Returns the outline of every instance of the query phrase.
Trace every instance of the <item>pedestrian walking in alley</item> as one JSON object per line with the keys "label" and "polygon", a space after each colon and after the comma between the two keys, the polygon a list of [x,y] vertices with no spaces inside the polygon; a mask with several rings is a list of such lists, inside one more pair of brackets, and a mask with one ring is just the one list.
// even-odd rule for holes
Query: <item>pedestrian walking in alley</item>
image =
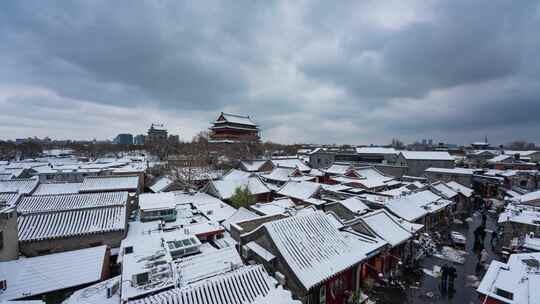
{"label": "pedestrian walking in alley", "polygon": [[483,224],[479,226],[479,234],[481,242],[483,243],[486,235],[485,227],[486,228],[485,224]]}
{"label": "pedestrian walking in alley", "polygon": [[484,265],[486,265],[489,258],[489,255],[486,249],[483,249],[481,253],[480,254],[479,260],[477,266],[476,265],[477,271],[481,269]]}
{"label": "pedestrian walking in alley", "polygon": [[449,267],[446,263],[445,265],[442,266],[441,271],[441,286],[442,290],[446,290],[447,288],[447,283]]}
{"label": "pedestrian walking in alley", "polygon": [[486,224],[487,219],[486,210],[483,210],[482,215],[482,226],[485,226]]}
{"label": "pedestrian walking in alley", "polygon": [[455,290],[454,289],[454,282],[457,277],[457,272],[456,268],[453,265],[449,267],[448,273],[449,285],[448,289],[451,291]]}
{"label": "pedestrian walking in alley", "polygon": [[474,230],[474,238],[475,236],[474,244],[474,250],[480,252],[484,247],[485,230],[485,226],[481,225]]}

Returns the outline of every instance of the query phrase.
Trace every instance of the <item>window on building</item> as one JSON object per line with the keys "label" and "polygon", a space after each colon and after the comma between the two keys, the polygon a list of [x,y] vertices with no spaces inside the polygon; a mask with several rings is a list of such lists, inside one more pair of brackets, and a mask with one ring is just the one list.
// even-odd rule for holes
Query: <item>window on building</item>
{"label": "window on building", "polygon": [[145,273],[140,273],[136,275],[136,284],[140,286],[143,285],[147,284],[149,280],[149,273],[147,272],[143,272]]}
{"label": "window on building", "polygon": [[125,255],[132,253],[133,253],[133,246],[127,246],[129,247],[125,247],[124,250],[124,254],[127,254]]}
{"label": "window on building", "polygon": [[499,288],[496,288],[496,292],[495,293],[499,296],[503,297],[510,300],[513,300],[513,293]]}
{"label": "window on building", "polygon": [[3,241],[4,243],[3,236],[3,231],[0,231],[0,250],[4,249],[3,248],[3,244],[4,246]]}

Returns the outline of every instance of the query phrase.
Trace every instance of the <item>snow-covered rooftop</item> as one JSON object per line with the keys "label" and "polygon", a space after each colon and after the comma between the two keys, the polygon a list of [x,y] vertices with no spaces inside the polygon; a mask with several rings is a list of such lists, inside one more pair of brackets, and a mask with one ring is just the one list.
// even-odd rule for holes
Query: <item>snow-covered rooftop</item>
{"label": "snow-covered rooftop", "polygon": [[507,207],[504,212],[499,215],[498,222],[499,223],[511,222],[518,223],[540,227],[540,210],[533,208],[528,208],[519,206],[515,206],[510,204]]}
{"label": "snow-covered rooftop", "polygon": [[254,177],[243,178],[233,179],[228,179],[212,181],[209,185],[213,186],[217,192],[220,198],[225,199],[230,199],[234,195],[237,188],[243,188],[247,187],[253,195],[268,193],[271,191],[258,177],[254,176]]}
{"label": "snow-covered rooftop", "polygon": [[235,169],[232,169],[222,176],[221,180],[229,180],[246,179],[255,175],[253,173]]}
{"label": "snow-covered rooftop", "polygon": [[38,179],[12,179],[8,180],[0,180],[0,193],[10,193],[31,194],[35,190],[39,183]]}
{"label": "snow-covered rooftop", "polygon": [[480,284],[477,289],[478,292],[505,303],[515,304],[528,303],[540,303],[540,289],[537,287],[540,286],[540,253],[525,253],[521,254],[512,254],[506,264],[498,261],[492,261]]}
{"label": "snow-covered rooftop", "polygon": [[89,192],[112,191],[117,191],[130,190],[134,191],[138,189],[139,183],[139,176],[108,176],[104,177],[86,177],[81,185],[80,192]]}
{"label": "snow-covered rooftop", "polygon": [[359,182],[367,188],[370,189],[372,188],[383,187],[387,185],[386,183],[394,179],[393,177],[386,176],[376,169],[372,167],[362,167],[364,168],[359,168],[355,170],[358,175],[360,175],[363,179]]}
{"label": "snow-covered rooftop", "polygon": [[440,209],[448,204],[441,201],[441,197],[428,190],[424,190],[389,201],[385,205],[386,208],[396,215],[408,221],[413,222],[419,218],[429,213]]}
{"label": "snow-covered rooftop", "polygon": [[520,154],[520,156],[529,156],[536,153],[539,153],[540,151],[536,150],[516,151],[518,150],[504,150],[504,154],[507,155],[513,155]]}
{"label": "snow-covered rooftop", "polygon": [[175,198],[175,194],[172,192],[163,192],[159,193],[144,193],[139,195],[139,206],[140,210],[146,211],[168,209],[174,209],[176,205]]}
{"label": "snow-covered rooftop", "polygon": [[270,291],[276,289],[275,285],[276,281],[268,275],[264,268],[260,264],[255,266],[247,266],[192,284],[182,288],[175,288],[140,299],[128,302],[131,304],[206,304],[210,303],[215,304],[248,304],[255,303],[262,296],[268,295]]}
{"label": "snow-covered rooftop", "polygon": [[17,193],[0,193],[0,202],[5,202],[8,206],[12,206],[16,204],[19,200],[21,196],[21,194]]}
{"label": "snow-covered rooftop", "polygon": [[[257,126],[257,124],[248,116],[240,115],[236,114],[224,113],[222,112],[219,118],[223,117],[226,122],[251,126]],[[218,119],[214,122],[216,123],[223,122],[223,121]]]}
{"label": "snow-covered rooftop", "polygon": [[357,214],[361,214],[369,210],[369,208],[360,198],[356,197],[351,197],[344,200],[338,202],[352,212]]}
{"label": "snow-covered rooftop", "polygon": [[530,192],[519,197],[520,202],[525,203],[535,202],[539,200],[540,200],[540,190],[538,190],[536,191]]}
{"label": "snow-covered rooftop", "polygon": [[168,187],[174,182],[169,178],[167,177],[161,177],[157,179],[154,184],[153,184],[149,187],[151,191],[155,193],[164,191]]}
{"label": "snow-covered rooftop", "polygon": [[502,154],[494,157],[488,160],[489,163],[493,163],[502,162],[508,159],[512,159],[514,157],[511,155]]}
{"label": "snow-covered rooftop", "polygon": [[400,153],[402,154],[405,159],[416,160],[443,160],[454,161],[454,159],[448,152],[430,151],[401,151]]}
{"label": "snow-covered rooftop", "polygon": [[286,182],[291,180],[298,181],[309,181],[315,178],[311,176],[305,176],[298,170],[294,168],[290,168],[276,167],[270,172],[266,174],[261,174],[261,177],[268,180],[282,182]]}
{"label": "snow-covered rooftop", "polygon": [[221,249],[206,253],[198,254],[183,258],[176,263],[176,267],[180,274],[180,283],[182,286],[228,272],[243,265],[242,259],[234,247],[230,247]]}
{"label": "snow-covered rooftop", "polygon": [[32,296],[67,288],[95,282],[101,279],[104,265],[107,246],[99,246],[90,248],[70,251],[29,258],[21,258],[11,261],[1,262],[0,266],[0,280],[7,280],[7,289],[0,293],[0,302],[4,300],[12,300]]}
{"label": "snow-covered rooftop", "polygon": [[346,165],[334,164],[332,165],[324,171],[329,174],[336,175],[343,175],[349,171],[355,169],[350,165]]}
{"label": "snow-covered rooftop", "polygon": [[355,149],[358,154],[396,154],[399,152],[393,148],[379,147],[359,147]]}
{"label": "snow-covered rooftop", "polygon": [[398,197],[403,196],[411,192],[411,189],[407,188],[407,186],[403,186],[401,187],[384,191],[378,193],[380,193],[386,195],[388,195],[394,197]]}
{"label": "snow-covered rooftop", "polygon": [[213,221],[221,222],[227,219],[231,216],[236,212],[235,208],[216,198],[206,193],[201,192],[191,193],[175,192],[175,201],[177,205],[186,204],[191,204],[201,213],[207,218]]}
{"label": "snow-covered rooftop", "polygon": [[306,201],[316,195],[321,188],[321,184],[307,181],[298,182],[294,181],[290,181],[283,186],[278,192],[278,194],[292,198],[301,200]]}
{"label": "snow-covered rooftop", "polygon": [[460,193],[467,197],[470,197],[474,192],[474,190],[463,185],[457,182],[453,181],[446,183],[447,186],[451,188],[455,191]]}
{"label": "snow-covered rooftop", "polygon": [[246,170],[250,172],[255,172],[260,171],[261,167],[266,163],[270,161],[268,160],[244,160],[246,161],[242,161],[241,164],[245,169]]}
{"label": "snow-covered rooftop", "polygon": [[346,235],[338,230],[323,212],[317,211],[267,223],[263,225],[280,254],[303,286],[307,290],[328,279],[339,272],[343,271],[367,258],[368,254],[373,250],[366,243],[357,241],[356,237],[352,235]]}
{"label": "snow-covered rooftop", "polygon": [[411,228],[411,224],[404,220],[395,217],[383,209],[381,209],[368,213],[362,216],[362,220],[378,235],[392,246],[394,247],[413,237],[414,232],[420,227]]}
{"label": "snow-covered rooftop", "polygon": [[536,252],[540,252],[540,237],[535,237],[528,235],[526,235],[525,238],[524,238],[521,246],[526,249],[531,250]]}
{"label": "snow-covered rooftop", "polygon": [[307,172],[311,170],[311,168],[298,158],[275,158],[270,161],[273,163],[275,167],[296,168],[303,172]]}
{"label": "snow-covered rooftop", "polygon": [[338,192],[352,189],[352,187],[341,184],[327,185],[329,184],[321,184],[321,186],[324,190],[332,192]]}
{"label": "snow-covered rooftop", "polygon": [[36,213],[54,211],[58,211],[94,208],[110,206],[125,206],[128,200],[128,192],[108,192],[106,193],[69,194],[58,195],[36,196],[22,197],[17,206],[17,211],[23,213]]}
{"label": "snow-covered rooftop", "polygon": [[267,203],[257,203],[249,207],[262,215],[270,215],[281,214],[285,212],[289,209],[293,208],[296,206],[293,201],[289,198],[285,197],[286,198],[279,198]]}
{"label": "snow-covered rooftop", "polygon": [[[14,177],[13,173],[9,172],[1,172],[0,170],[0,180],[8,180],[12,178],[13,177]],[[1,171],[1,167],[0,169]]]}
{"label": "snow-covered rooftop", "polygon": [[443,168],[431,167],[425,170],[425,172],[441,173],[450,174],[472,175],[477,170],[465,168]]}
{"label": "snow-covered rooftop", "polygon": [[241,206],[238,210],[222,223],[222,226],[228,231],[230,231],[230,226],[237,223],[248,220],[254,219],[260,217],[257,214]]}
{"label": "snow-covered rooftop", "polygon": [[[97,283],[87,287],[80,289],[76,291],[65,300],[61,304],[119,304],[120,300],[119,291],[118,291],[110,297],[107,296],[108,288],[116,284],[120,284],[120,276],[117,276],[110,279],[103,281]],[[18,304],[17,302],[13,304]],[[19,303],[24,304],[26,303]]]}
{"label": "snow-covered rooftop", "polygon": [[33,193],[32,195],[36,196],[41,195],[49,195],[70,194],[75,194],[79,192],[82,183],[41,183]]}
{"label": "snow-covered rooftop", "polygon": [[126,206],[112,206],[110,207],[104,207],[88,209],[26,214],[17,217],[19,236],[19,241],[37,241],[49,239],[79,236],[124,230],[126,226]]}
{"label": "snow-covered rooftop", "polygon": [[440,182],[432,185],[433,188],[440,193],[443,197],[447,199],[451,199],[458,195],[458,192],[456,191],[452,188],[441,182]]}

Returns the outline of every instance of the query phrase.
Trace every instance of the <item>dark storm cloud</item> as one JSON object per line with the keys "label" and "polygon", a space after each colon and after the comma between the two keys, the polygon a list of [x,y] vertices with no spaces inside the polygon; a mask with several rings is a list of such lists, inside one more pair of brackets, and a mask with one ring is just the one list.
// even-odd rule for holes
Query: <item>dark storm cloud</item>
{"label": "dark storm cloud", "polygon": [[[134,6],[132,1],[111,8],[110,3],[81,5],[69,4],[65,7],[56,7],[44,2],[36,2],[31,5],[27,2],[20,2],[3,10],[3,31],[9,42],[19,46],[23,52],[15,55],[22,65],[29,65],[28,69],[38,73],[33,76],[35,82],[53,87],[66,96],[98,100],[109,103],[128,103],[135,99],[154,97],[166,106],[174,106],[211,108],[218,105],[222,97],[246,89],[240,58],[233,61],[227,48],[227,40],[243,39],[241,31],[234,31],[238,36],[229,35],[227,31],[236,29],[225,24],[222,28],[220,21],[205,24],[205,19],[211,18],[211,12],[199,13],[188,5],[171,5],[157,6],[153,4]],[[107,84],[121,87],[117,95]],[[107,94],[95,93],[100,85],[104,87]]]}
{"label": "dark storm cloud", "polygon": [[[528,40],[538,40],[530,29],[540,26],[538,15],[538,1],[522,2],[518,5],[505,1],[492,1],[488,4],[478,1],[451,1],[434,8],[436,20],[414,23],[396,31],[390,31],[371,29],[366,35],[363,28],[350,28],[354,33],[357,29],[360,34],[342,45],[343,56],[336,62],[325,63],[311,62],[303,66],[305,72],[312,77],[319,77],[326,81],[332,81],[347,88],[354,95],[360,97],[421,97],[432,90],[485,81],[510,75],[519,71],[524,60],[523,56]],[[374,43],[366,44],[365,35],[378,37],[369,39]],[[376,60],[366,56],[369,52],[374,53]]]}
{"label": "dark storm cloud", "polygon": [[[263,126],[266,139],[284,142],[314,142],[387,143],[394,135],[410,141],[427,136],[464,143],[492,130],[504,143],[518,131],[521,138],[540,140],[535,130],[538,126],[540,67],[537,51],[540,47],[540,9],[537,1],[397,1],[287,2],[243,1],[223,2],[139,1],[91,1],[85,2],[5,1],[0,4],[0,83],[1,131],[22,136],[33,135],[32,121],[41,127],[49,125],[52,133],[62,129],[63,136],[113,136],[116,131],[141,132],[151,120],[164,121],[178,130],[186,140],[205,127],[221,110],[249,114]],[[75,132],[69,134],[69,125],[77,125],[76,115],[87,115],[88,120],[80,120]],[[81,123],[99,123],[101,129],[84,131]],[[21,129],[16,131],[14,118],[20,118]]]}

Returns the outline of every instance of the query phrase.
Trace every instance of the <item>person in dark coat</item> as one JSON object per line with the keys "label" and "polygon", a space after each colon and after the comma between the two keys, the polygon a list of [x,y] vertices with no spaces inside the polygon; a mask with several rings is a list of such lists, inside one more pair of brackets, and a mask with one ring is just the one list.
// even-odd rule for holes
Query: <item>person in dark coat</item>
{"label": "person in dark coat", "polygon": [[454,286],[454,281],[457,277],[457,271],[454,266],[450,266],[448,270],[449,288],[451,290],[453,290]]}
{"label": "person in dark coat", "polygon": [[443,290],[446,290],[447,286],[447,282],[449,271],[449,266],[446,264],[442,266],[441,271],[441,286]]}
{"label": "person in dark coat", "polygon": [[478,227],[480,228],[479,232],[479,235],[481,239],[482,244],[483,243],[486,235],[485,227],[486,229],[485,225],[482,225]]}
{"label": "person in dark coat", "polygon": [[474,249],[478,249],[483,242],[482,236],[482,225],[479,226],[475,228],[477,229],[474,229]]}

